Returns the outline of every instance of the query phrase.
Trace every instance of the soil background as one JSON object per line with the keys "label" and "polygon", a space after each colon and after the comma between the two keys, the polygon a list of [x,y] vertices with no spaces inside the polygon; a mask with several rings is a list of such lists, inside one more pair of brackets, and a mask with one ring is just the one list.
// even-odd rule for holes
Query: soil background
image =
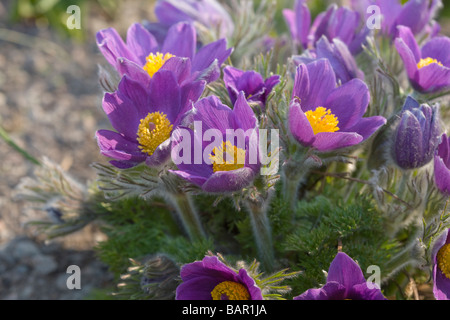
{"label": "soil background", "polygon": [[[110,127],[109,123],[101,107],[103,92],[98,81],[98,64],[105,65],[105,61],[96,46],[95,35],[98,30],[109,27],[115,27],[121,35],[125,35],[128,26],[135,22],[153,19],[153,1],[73,1],[67,5],[80,4],[82,30],[73,30],[74,36],[67,30],[63,33],[52,25],[54,21],[44,14],[12,20],[12,12],[17,1],[1,0],[0,5],[0,125],[12,140],[38,160],[45,156],[60,166],[82,183],[95,179],[95,171],[89,166],[93,162],[106,162],[99,154],[94,134],[97,129]],[[33,228],[25,226],[28,221],[47,217],[45,211],[31,208],[15,197],[17,187],[22,178],[33,175],[36,166],[7,144],[4,140],[0,139],[0,299],[37,299],[41,300],[56,299],[94,299],[96,290],[112,287],[112,278],[107,269],[96,256],[94,246],[105,237],[96,225],[91,225],[80,231],[69,236],[46,242]],[[66,283],[71,274],[66,271],[70,265],[79,265],[81,273],[81,289],[68,290]],[[59,19],[68,19],[70,14],[63,11]],[[81,32],[84,38],[77,37]],[[104,7],[109,3],[113,7]],[[31,3],[37,1],[21,1]]]}

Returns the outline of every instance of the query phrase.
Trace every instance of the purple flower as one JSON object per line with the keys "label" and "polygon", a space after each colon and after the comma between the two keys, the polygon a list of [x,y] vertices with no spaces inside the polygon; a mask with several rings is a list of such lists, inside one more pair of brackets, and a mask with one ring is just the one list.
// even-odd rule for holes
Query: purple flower
{"label": "purple flower", "polygon": [[433,246],[432,252],[433,270],[433,291],[434,295],[437,300],[450,300],[450,233],[448,228],[438,239]]}
{"label": "purple flower", "polygon": [[364,73],[359,69],[353,56],[350,52],[346,44],[337,38],[333,39],[331,43],[325,36],[322,36],[316,45],[316,49],[309,49],[299,56],[294,56],[293,59],[296,64],[309,63],[318,59],[328,59],[336,75],[337,79],[344,83],[354,78],[358,78],[364,81]]}
{"label": "purple flower", "polygon": [[330,63],[324,58],[307,64],[300,64],[297,68],[292,95],[292,100],[288,117],[290,131],[295,139],[302,145],[306,147],[312,147],[320,151],[330,151],[355,145],[367,139],[379,128],[386,123],[386,119],[380,116],[376,116],[363,118],[370,99],[369,89],[365,83],[359,79],[353,79],[338,87],[336,85],[336,78]]}
{"label": "purple flower", "polygon": [[155,6],[155,14],[160,24],[164,26],[169,27],[179,22],[185,21],[193,23],[198,22],[206,28],[214,30],[218,30],[218,36],[221,38],[226,38],[231,36],[234,30],[234,25],[233,21],[228,13],[220,3],[214,0],[158,0]]}
{"label": "purple flower", "polygon": [[231,100],[233,104],[236,102],[240,91],[243,91],[247,100],[252,102],[256,102],[261,106],[262,110],[265,110],[265,106],[268,95],[270,94],[272,90],[280,81],[280,76],[276,74],[265,79],[257,72],[252,70],[248,71],[244,71],[230,66],[224,67],[224,74],[223,78]]}
{"label": "purple flower", "polygon": [[[169,70],[161,70],[145,83],[139,82],[130,78],[126,75],[122,77],[116,92],[112,93],[105,93],[103,100],[103,109],[107,115],[112,126],[117,131],[102,130],[97,131],[96,136],[102,154],[113,159],[110,163],[119,168],[123,169],[132,167],[144,162],[150,166],[160,165],[170,158],[170,135],[182,122],[184,115],[192,108],[192,102],[197,101],[204,89],[205,81],[186,82],[181,85],[177,82],[176,74]],[[189,71],[189,64],[180,64],[185,70],[179,70],[180,73]]]}
{"label": "purple flower", "polygon": [[347,299],[352,300],[387,300],[382,294],[380,289],[374,284],[368,285],[365,279],[361,269],[356,262],[343,252],[339,252],[332,262],[329,268],[326,284],[322,287],[318,289],[310,289],[293,299],[296,300],[343,300]]}
{"label": "purple flower", "polygon": [[437,187],[442,193],[450,195],[450,140],[445,133],[441,137],[441,142],[438,147],[434,156],[434,171],[435,183]]}
{"label": "purple flower", "polygon": [[181,269],[180,275],[183,282],[176,288],[176,300],[263,300],[261,289],[256,285],[255,281],[247,272],[244,268],[237,271],[233,270],[222,262],[215,256],[206,256],[202,261],[198,261],[184,265]]}
{"label": "purple flower", "polygon": [[436,92],[450,88],[450,38],[442,36],[435,37],[426,42],[420,49],[411,31],[408,27],[398,26],[398,36],[395,40],[395,46],[403,61],[410,82],[413,88],[418,91],[424,93],[429,93]]}
{"label": "purple flower", "polygon": [[365,42],[366,38],[370,31],[364,24],[361,28],[361,20],[359,12],[343,7],[339,7],[335,4],[330,5],[326,11],[321,13],[316,17],[311,26],[311,14],[304,0],[296,0],[294,10],[284,9],[283,14],[294,42],[301,45],[305,49],[309,49],[314,48],[318,40],[324,35],[331,41],[336,38],[339,39],[347,45],[351,53],[356,55],[362,51],[362,46]]}
{"label": "purple flower", "polygon": [[[155,37],[140,24],[136,23],[130,26],[127,33],[126,44],[114,28],[109,28],[102,30],[97,33],[97,45],[107,61],[118,70],[121,75],[126,74],[129,70],[144,69],[150,78],[173,56],[190,59],[192,64],[191,73],[197,78],[201,78],[209,82],[216,80],[220,75],[220,66],[227,59],[231,53],[232,49],[226,49],[226,40],[222,39],[208,44],[197,50],[196,29],[189,23],[181,22],[170,27],[163,43],[159,44]],[[125,64],[128,68],[123,68]],[[125,63],[121,63],[124,59]]]}
{"label": "purple flower", "polygon": [[422,32],[432,25],[431,23],[437,11],[442,5],[441,0],[411,0],[402,5],[401,1],[397,0],[352,0],[352,8],[364,14],[363,17],[369,14],[366,11],[370,5],[377,5],[382,16],[381,30],[383,34],[389,35],[391,38],[395,38],[397,34],[397,27],[401,25],[410,28],[414,35]]}
{"label": "purple flower", "polygon": [[174,133],[172,159],[177,165],[179,169],[171,172],[202,188],[204,192],[218,193],[239,191],[250,184],[257,174],[260,168],[260,164],[258,152],[258,123],[253,111],[246,100],[242,91],[232,109],[221,103],[217,97],[211,96],[202,99],[195,103],[193,119],[195,133],[191,128],[183,128]]}
{"label": "purple flower", "polygon": [[421,167],[428,163],[432,160],[440,138],[440,128],[438,116],[438,110],[437,106],[430,106],[426,104],[421,105],[415,100],[412,97],[408,96],[403,107],[398,124],[393,135],[392,148],[391,152],[394,161],[401,169],[412,169]]}

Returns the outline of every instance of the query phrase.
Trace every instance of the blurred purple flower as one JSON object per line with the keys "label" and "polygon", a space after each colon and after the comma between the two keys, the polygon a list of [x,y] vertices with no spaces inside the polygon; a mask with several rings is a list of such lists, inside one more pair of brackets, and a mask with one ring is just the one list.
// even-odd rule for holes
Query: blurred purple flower
{"label": "blurred purple flower", "polygon": [[320,151],[330,151],[355,145],[367,139],[386,122],[385,118],[378,116],[363,118],[368,106],[370,98],[369,90],[366,84],[359,79],[353,79],[338,87],[336,85],[336,77],[330,63],[327,59],[320,59],[308,64],[300,64],[297,68],[292,95],[292,100],[288,117],[290,131],[295,139],[303,146],[315,148]]}
{"label": "blurred purple flower", "polygon": [[442,193],[450,195],[450,140],[445,133],[441,137],[441,141],[438,147],[434,156],[434,171],[435,183],[437,187]]}
{"label": "blurred purple flower", "polygon": [[249,275],[247,271],[243,268],[238,271],[233,270],[214,256],[206,256],[202,261],[198,261],[184,265],[181,269],[180,275],[183,282],[176,288],[176,300],[263,300],[261,289],[256,284],[254,279]]}
{"label": "blurred purple flower", "polygon": [[398,36],[395,40],[395,46],[403,61],[410,82],[414,89],[423,93],[432,93],[447,89],[450,89],[450,38],[442,36],[431,38],[420,49],[410,29],[406,27],[398,26]]}
{"label": "blurred purple flower", "polygon": [[393,135],[392,149],[391,151],[394,162],[402,169],[412,169],[422,167],[431,161],[434,155],[439,142],[440,135],[440,131],[438,107],[425,104],[420,105],[416,100],[408,96],[403,107],[398,124]]}
{"label": "blurred purple flower", "polygon": [[332,262],[329,268],[326,284],[322,287],[318,289],[310,289],[298,296],[294,297],[294,300],[378,300],[387,300],[383,295],[380,289],[374,284],[371,285],[374,287],[369,287],[365,279],[361,269],[356,262],[343,252],[339,252]]}
{"label": "blurred purple flower", "polygon": [[172,56],[190,59],[192,65],[191,70],[195,77],[203,79],[210,83],[220,77],[220,66],[229,56],[232,52],[232,48],[226,49],[227,41],[223,39],[210,43],[197,50],[196,29],[189,23],[181,22],[171,26],[162,44],[158,43],[155,37],[140,24],[136,23],[130,26],[127,33],[126,44],[114,28],[107,28],[96,33],[97,45],[107,61],[122,75],[132,70],[144,69],[151,78]]}
{"label": "blurred purple flower", "polygon": [[234,104],[238,97],[240,91],[244,92],[247,101],[258,103],[263,110],[265,110],[265,106],[268,95],[270,94],[272,90],[280,81],[280,76],[276,74],[265,79],[257,72],[253,70],[245,71],[230,66],[224,67],[224,74],[223,78],[232,103]]}
{"label": "blurred purple flower", "polygon": [[433,246],[432,252],[433,270],[433,291],[434,295],[437,300],[450,300],[450,229],[446,229],[443,233],[436,241]]}
{"label": "blurred purple flower", "polygon": [[[103,100],[103,109],[107,115],[111,124],[116,131],[104,130],[98,130],[96,134],[97,141],[102,154],[113,159],[109,162],[119,168],[123,169],[132,167],[144,162],[150,166],[156,166],[162,164],[170,158],[170,135],[182,122],[185,114],[192,108],[192,103],[198,99],[204,90],[205,81],[187,82],[181,85],[177,81],[176,75],[172,71],[162,70],[157,73],[146,83],[139,82],[130,78],[126,75],[122,77],[117,90],[113,93],[105,93]],[[184,68],[189,68],[189,64],[183,64]]]}
{"label": "blurred purple flower", "polygon": [[[179,169],[171,172],[202,188],[204,192],[219,193],[238,191],[249,185],[259,172],[260,166],[258,151],[258,142],[257,135],[258,123],[253,111],[245,99],[243,91],[238,97],[232,109],[225,105],[215,96],[209,96],[200,100],[194,104],[195,112],[192,119],[196,133],[189,128],[182,128],[174,133],[172,159],[177,165]],[[206,137],[213,132],[214,142],[207,142],[203,139],[211,141],[211,136]],[[186,147],[188,143],[183,139],[190,139],[190,145]],[[201,128],[195,128],[196,123],[201,124]],[[230,138],[229,133],[237,135]],[[183,149],[182,160],[180,154]],[[188,150],[189,156],[184,154]],[[231,155],[233,159],[228,159]]]}
{"label": "blurred purple flower", "polygon": [[295,0],[294,10],[288,9],[283,9],[283,14],[290,31],[292,38],[294,42],[301,45],[303,49],[310,49],[315,48],[317,42],[322,36],[326,36],[330,42],[337,37],[347,45],[351,53],[355,55],[359,53],[363,50],[362,46],[365,42],[371,30],[366,25],[361,23],[360,13],[345,7],[339,7],[335,4],[330,5],[327,10],[321,13],[316,17],[311,26],[311,15],[305,0]]}
{"label": "blurred purple flower", "polygon": [[298,65],[302,63],[306,64],[319,59],[328,59],[336,75],[336,78],[343,83],[347,82],[352,79],[357,78],[364,80],[364,73],[359,69],[353,56],[350,52],[346,44],[337,38],[333,39],[331,43],[325,36],[322,36],[316,44],[316,48],[307,50],[301,54],[293,57],[293,61]]}
{"label": "blurred purple flower", "polygon": [[367,13],[367,8],[372,5],[375,5],[379,7],[382,17],[381,30],[383,34],[389,35],[393,40],[397,35],[397,27],[401,25],[410,28],[414,35],[421,33],[425,30],[428,33],[435,34],[439,25],[432,21],[435,16],[438,9],[442,7],[442,3],[441,0],[412,0],[408,1],[404,4],[399,0],[351,0],[351,7],[362,15],[362,17],[368,18],[373,13]]}
{"label": "blurred purple flower", "polygon": [[218,30],[218,36],[221,38],[227,38],[231,36],[234,30],[234,24],[232,18],[221,4],[215,0],[158,0],[155,6],[155,14],[160,24],[168,28],[173,25],[179,22],[197,22],[209,29]]}

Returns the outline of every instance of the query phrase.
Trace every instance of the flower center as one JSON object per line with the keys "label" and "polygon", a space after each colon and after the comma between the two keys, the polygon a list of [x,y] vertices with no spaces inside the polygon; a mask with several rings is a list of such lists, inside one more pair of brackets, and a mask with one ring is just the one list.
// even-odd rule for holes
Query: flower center
{"label": "flower center", "polygon": [[449,279],[450,279],[450,244],[445,244],[445,245],[441,247],[437,254],[437,264],[439,268],[445,276]]}
{"label": "flower center", "polygon": [[213,300],[250,300],[250,295],[248,291],[245,286],[239,283],[231,281],[225,281],[218,284],[213,290],[211,294]]}
{"label": "flower center", "polygon": [[[230,171],[239,169],[244,167],[245,161],[245,155],[246,151],[235,146],[229,141],[225,141],[227,142],[222,142],[222,145],[213,149],[212,153],[209,157],[213,165],[213,172],[222,171]],[[224,161],[231,158],[233,161]]]}
{"label": "flower center", "polygon": [[157,52],[156,54],[150,53],[146,58],[146,63],[143,68],[150,76],[151,77],[163,66],[166,61],[175,56],[173,54],[167,53],[163,55],[163,53]]}
{"label": "flower center", "polygon": [[173,126],[167,118],[166,114],[159,112],[154,112],[149,114],[143,119],[141,119],[138,130],[137,135],[137,139],[139,143],[139,148],[145,153],[152,155],[158,146],[163,142],[170,138],[170,134],[172,130]]}
{"label": "flower center", "polygon": [[435,59],[433,59],[429,57],[428,57],[424,59],[420,59],[419,63],[417,65],[418,69],[420,69],[433,63],[437,63],[438,65],[443,66],[441,62],[440,62]]}
{"label": "flower center", "polygon": [[322,132],[334,132],[340,130],[337,126],[339,122],[336,116],[332,114],[330,110],[320,106],[313,111],[312,110],[305,112],[305,114],[311,125],[314,133],[315,134]]}

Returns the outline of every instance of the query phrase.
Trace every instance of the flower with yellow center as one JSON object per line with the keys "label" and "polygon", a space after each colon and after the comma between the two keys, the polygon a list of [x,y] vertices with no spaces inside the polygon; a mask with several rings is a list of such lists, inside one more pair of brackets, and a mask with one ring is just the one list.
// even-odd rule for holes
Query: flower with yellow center
{"label": "flower with yellow center", "polygon": [[439,268],[445,276],[449,279],[450,279],[450,244],[445,244],[445,245],[441,247],[437,254],[437,264]]}
{"label": "flower with yellow center", "polygon": [[320,106],[313,111],[312,110],[305,112],[305,114],[313,130],[314,134],[322,132],[334,132],[339,130],[338,124],[339,122],[336,116],[332,114],[330,110]]}
{"label": "flower with yellow center", "polygon": [[417,65],[418,69],[420,69],[433,63],[437,63],[439,66],[443,66],[441,62],[440,62],[435,59],[433,59],[429,57],[428,57],[424,59],[420,59],[419,63]]}
{"label": "flower with yellow center", "polygon": [[159,52],[155,53],[157,54],[150,53],[146,58],[146,63],[143,67],[143,68],[150,76],[151,77],[164,65],[166,61],[175,56],[169,53],[164,54]]}
{"label": "flower with yellow center", "polygon": [[[213,172],[222,171],[230,171],[239,169],[244,167],[246,151],[233,145],[230,141],[225,141],[227,142],[222,142],[222,145],[214,148],[212,153],[209,157],[213,165]],[[230,158],[234,159],[231,161],[223,161]]]}
{"label": "flower with yellow center", "polygon": [[250,300],[250,294],[245,286],[240,283],[231,281],[224,281],[215,286],[211,293],[212,299],[215,300]]}
{"label": "flower with yellow center", "polygon": [[138,130],[137,135],[137,139],[139,143],[139,148],[145,153],[152,155],[155,151],[158,146],[169,138],[172,131],[173,127],[166,115],[162,112],[154,112],[149,114],[143,119],[141,119]]}

